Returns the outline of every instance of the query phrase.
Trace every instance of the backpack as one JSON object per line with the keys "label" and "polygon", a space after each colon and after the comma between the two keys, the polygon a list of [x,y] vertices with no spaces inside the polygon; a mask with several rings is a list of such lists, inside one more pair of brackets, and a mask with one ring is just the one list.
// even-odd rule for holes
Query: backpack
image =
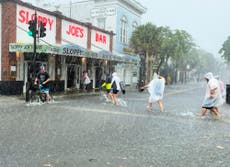
{"label": "backpack", "polygon": [[119,84],[120,84],[120,87],[123,95],[124,94],[126,93],[124,83],[122,80]]}

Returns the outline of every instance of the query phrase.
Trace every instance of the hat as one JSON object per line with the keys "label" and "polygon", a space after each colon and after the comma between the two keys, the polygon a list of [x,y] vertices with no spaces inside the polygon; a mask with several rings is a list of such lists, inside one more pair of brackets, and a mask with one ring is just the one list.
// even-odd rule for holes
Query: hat
{"label": "hat", "polygon": [[211,80],[209,79],[213,78],[213,73],[209,72],[205,74],[204,78]]}
{"label": "hat", "polygon": [[45,70],[45,66],[43,65],[41,65],[40,68],[40,70]]}
{"label": "hat", "polygon": [[115,76],[117,76],[117,74],[118,73],[114,72],[112,74],[113,78]]}

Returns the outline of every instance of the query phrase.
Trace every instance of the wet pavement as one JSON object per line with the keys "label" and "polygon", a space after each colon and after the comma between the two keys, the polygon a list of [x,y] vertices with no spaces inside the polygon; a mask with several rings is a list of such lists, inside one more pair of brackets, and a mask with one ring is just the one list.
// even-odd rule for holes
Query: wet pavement
{"label": "wet pavement", "polygon": [[79,96],[75,95],[67,96],[56,96],[54,102],[49,104],[26,104],[21,98],[0,96],[0,166],[7,167],[43,167],[47,166],[58,167],[154,167],[159,166],[180,167],[184,166],[195,167],[228,167],[230,163],[230,105],[224,104],[220,109],[222,115],[222,119],[218,120],[209,113],[203,120],[199,118],[200,107],[204,94],[204,88],[197,84],[188,86],[184,85],[170,86],[166,87],[164,100],[165,112],[161,113],[158,106],[154,105],[154,110],[147,110],[146,108],[148,97],[147,91],[141,93],[134,91],[128,91],[126,95],[119,95],[121,105],[115,106],[111,103],[106,102],[103,93],[91,94],[88,96]]}

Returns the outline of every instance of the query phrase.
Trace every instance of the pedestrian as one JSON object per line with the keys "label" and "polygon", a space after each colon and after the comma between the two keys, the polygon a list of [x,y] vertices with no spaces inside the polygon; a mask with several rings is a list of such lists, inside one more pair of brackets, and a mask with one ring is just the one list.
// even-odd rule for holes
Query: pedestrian
{"label": "pedestrian", "polygon": [[116,72],[113,72],[112,75],[111,87],[112,91],[112,97],[114,105],[118,105],[118,102],[117,95],[121,88],[120,87],[120,83],[121,81]]}
{"label": "pedestrian", "polygon": [[106,101],[113,101],[113,98],[111,90],[111,77],[108,73],[105,80],[102,84],[101,87],[104,87],[107,93],[107,97]]}
{"label": "pedestrian", "polygon": [[83,80],[83,89],[88,91],[89,89],[90,84],[91,82],[89,78],[88,73],[85,71],[83,71],[83,76],[82,74]]}
{"label": "pedestrian", "polygon": [[153,109],[153,103],[156,102],[158,103],[161,113],[162,112],[164,111],[163,102],[163,97],[165,85],[165,78],[161,76],[156,73],[154,73],[153,79],[146,85],[140,88],[143,90],[147,88],[148,88],[148,91],[150,95],[149,97],[148,104],[147,108],[149,109]]}
{"label": "pedestrian", "polygon": [[213,73],[209,72],[204,76],[204,77],[207,82],[206,91],[204,99],[202,105],[202,107],[200,115],[202,117],[204,116],[208,109],[212,112],[218,117],[216,118],[220,118],[221,116],[220,111],[219,113],[218,106],[219,106],[223,104],[223,100],[221,96],[221,92],[220,87],[218,80],[214,78]]}
{"label": "pedestrian", "polygon": [[218,80],[220,88],[221,95],[224,100],[225,98],[226,92],[224,84],[222,80],[220,80],[219,76],[215,76],[216,79]]}

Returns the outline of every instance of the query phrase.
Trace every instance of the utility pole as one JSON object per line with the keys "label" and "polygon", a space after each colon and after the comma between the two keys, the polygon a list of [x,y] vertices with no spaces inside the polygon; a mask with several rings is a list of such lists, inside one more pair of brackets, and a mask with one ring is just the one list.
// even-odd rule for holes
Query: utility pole
{"label": "utility pole", "polygon": [[[33,53],[33,60],[31,66],[32,66],[31,70],[32,69],[32,75],[30,75],[31,73],[30,73],[31,71],[29,70],[29,77],[28,78],[27,76],[26,89],[26,96],[25,101],[28,102],[29,102],[30,98],[30,94],[31,86],[33,85],[32,81],[33,83],[33,75],[35,71],[34,72],[36,57],[36,43],[38,31],[37,28],[37,12],[35,11],[34,19],[29,21],[29,28],[28,26],[29,32],[28,31],[29,36],[32,36],[34,40],[33,43],[34,48]],[[30,76],[32,77],[31,79]]]}

